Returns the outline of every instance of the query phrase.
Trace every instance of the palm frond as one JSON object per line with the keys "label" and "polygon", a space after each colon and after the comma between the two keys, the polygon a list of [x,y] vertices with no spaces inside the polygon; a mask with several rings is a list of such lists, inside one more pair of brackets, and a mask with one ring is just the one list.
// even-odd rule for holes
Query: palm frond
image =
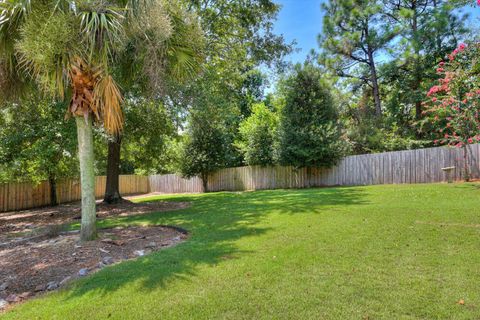
{"label": "palm frond", "polygon": [[53,95],[63,97],[65,88],[68,82],[68,72],[73,56],[81,56],[81,46],[78,45],[79,33],[76,27],[75,17],[68,13],[60,12],[51,15],[51,8],[39,6],[30,13],[30,18],[23,23],[19,30],[19,36],[14,46],[17,69],[26,74],[37,82],[41,89],[50,93]]}
{"label": "palm frond", "polygon": [[4,66],[6,66],[9,73],[12,73],[15,65],[14,48],[14,43],[18,36],[20,26],[28,14],[31,10],[31,0],[6,0],[0,2],[0,56],[4,61]]}
{"label": "palm frond", "polygon": [[104,66],[108,65],[107,60],[114,56],[115,49],[121,46],[124,40],[124,28],[122,24],[124,19],[125,9],[109,5],[103,2],[97,3],[92,3],[84,4],[78,8],[78,15],[81,21],[81,30],[84,36],[84,41],[89,53],[90,60],[100,61]]}
{"label": "palm frond", "polygon": [[109,134],[117,134],[121,132],[123,128],[124,119],[121,107],[123,99],[122,95],[118,86],[114,80],[110,75],[106,75],[96,84],[94,92],[94,102],[92,105],[92,109],[98,110],[104,127]]}
{"label": "palm frond", "polygon": [[168,72],[172,77],[178,81],[182,81],[191,77],[200,71],[204,57],[203,53],[204,41],[203,35],[201,30],[195,19],[192,15],[187,13],[179,7],[170,7],[169,14],[172,20],[173,27],[174,31],[171,36],[167,41],[166,45],[167,49],[167,62]]}
{"label": "palm frond", "polygon": [[18,29],[20,23],[24,20],[26,16],[31,10],[31,0],[5,0],[0,3],[0,31],[12,31],[12,29]]}
{"label": "palm frond", "polygon": [[161,94],[169,81],[182,81],[192,78],[199,71],[203,61],[203,34],[196,18],[177,3],[160,0],[148,0],[148,6],[138,8],[143,11],[130,22],[130,28],[129,39],[132,45],[126,48],[135,48],[126,52],[125,61],[134,61],[138,71],[132,74],[137,77],[136,83],[141,83],[144,88],[155,94]]}

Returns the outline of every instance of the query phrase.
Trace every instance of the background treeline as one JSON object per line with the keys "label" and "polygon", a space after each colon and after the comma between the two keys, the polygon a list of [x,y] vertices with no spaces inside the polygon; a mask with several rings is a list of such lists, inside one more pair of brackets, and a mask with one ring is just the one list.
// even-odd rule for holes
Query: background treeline
{"label": "background treeline", "polygon": [[[205,41],[204,61],[201,72],[194,80],[184,84],[164,78],[161,95],[144,96],[131,84],[123,84],[129,89],[124,101],[125,129],[121,136],[110,136],[100,127],[95,129],[95,166],[97,175],[107,174],[107,168],[118,167],[112,174],[146,174],[179,172],[186,176],[205,175],[220,168],[247,165],[332,166],[344,155],[416,148],[433,145],[429,134],[422,129],[423,107],[426,92],[438,78],[434,67],[463,40],[473,39],[474,30],[468,29],[463,1],[419,0],[364,1],[358,0],[330,0],[321,5],[325,17],[319,31],[319,50],[311,53],[304,63],[289,66],[285,58],[296,46],[273,32],[272,28],[280,7],[270,0],[215,1],[181,0],[180,4],[199,17]],[[63,121],[63,115],[67,107],[39,94],[33,94],[20,102],[4,103],[0,111],[0,182],[19,180],[54,180],[78,175],[75,125],[71,120]],[[121,72],[128,72],[128,66],[119,66]]]}

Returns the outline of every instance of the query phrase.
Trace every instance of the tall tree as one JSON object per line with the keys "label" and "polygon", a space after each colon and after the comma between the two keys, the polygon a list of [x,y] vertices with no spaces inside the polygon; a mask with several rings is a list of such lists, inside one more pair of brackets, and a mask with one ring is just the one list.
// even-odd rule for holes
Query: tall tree
{"label": "tall tree", "polygon": [[280,92],[283,96],[284,102],[280,117],[279,138],[279,149],[280,163],[284,165],[291,165],[297,167],[331,167],[344,155],[344,143],[341,138],[341,133],[338,123],[337,110],[329,88],[323,80],[321,70],[311,64],[304,65],[296,65],[292,73],[281,83]]}
{"label": "tall tree", "polygon": [[[168,85],[184,85],[184,81],[191,78],[198,73],[200,65],[203,59],[203,38],[199,31],[198,26],[193,23],[195,16],[186,12],[180,7],[171,4],[163,6],[162,11],[157,12],[145,6],[141,15],[146,17],[144,21],[139,23],[134,31],[138,32],[144,29],[151,29],[156,32],[153,36],[149,32],[145,38],[147,45],[142,51],[134,50],[127,50],[125,55],[120,56],[120,67],[117,73],[122,87],[131,96],[138,96],[145,95],[158,100],[166,95]],[[104,203],[117,203],[122,199],[120,193],[119,186],[122,134],[116,133],[108,137],[108,151],[106,187],[104,197]],[[136,59],[133,55],[141,54],[144,65],[138,67],[132,62]],[[145,78],[135,76],[139,72],[138,68],[143,68],[150,81],[145,82]],[[158,42],[162,43],[162,51],[154,50]],[[166,29],[169,35],[167,40],[162,33],[162,29]],[[134,46],[137,39],[132,39],[131,45]],[[151,60],[148,55],[152,55],[155,59]],[[161,14],[169,16],[162,18]],[[142,125],[136,131],[141,131]],[[130,119],[127,114],[126,121]],[[150,130],[145,127],[145,131]]]}
{"label": "tall tree", "polygon": [[169,111],[160,100],[153,100],[145,98],[127,98],[124,106],[126,121],[122,144],[122,173],[128,172],[138,174],[155,174],[168,171],[172,166],[171,153],[170,144],[174,144],[178,134],[173,122]]}
{"label": "tall tree", "polygon": [[[170,16],[163,1],[93,1],[51,0],[33,2],[29,0],[12,0],[0,3],[0,36],[2,69],[12,75],[21,73],[23,77],[31,79],[45,92],[60,98],[70,97],[68,114],[74,117],[77,127],[77,132],[82,194],[81,240],[85,241],[96,238],[96,218],[94,186],[94,170],[92,126],[94,120],[103,124],[104,128],[113,135],[119,133],[123,126],[123,115],[121,109],[122,95],[116,80],[115,68],[119,57],[128,57],[132,69],[131,78],[154,89],[164,70],[166,57],[174,61],[169,67],[174,71],[187,62],[183,57],[165,49],[169,41],[175,39]],[[193,29],[198,27],[194,19],[183,19],[183,24]],[[15,79],[14,75],[7,79]]]}
{"label": "tall tree", "polygon": [[382,10],[382,4],[376,0],[331,0],[321,5],[324,11],[323,32],[319,39],[323,50],[322,61],[340,77],[358,79],[372,89],[376,116],[382,116],[382,106],[377,61],[379,55],[396,35],[397,31],[389,24],[383,21],[384,17]]}
{"label": "tall tree", "polygon": [[389,23],[399,26],[400,31],[400,39],[395,45],[394,58],[391,63],[395,64],[389,77],[396,86],[403,86],[402,103],[414,105],[416,119],[419,120],[422,116],[422,102],[425,90],[437,76],[430,70],[449,52],[454,49],[458,41],[466,31],[463,26],[464,16],[460,20],[455,13],[454,8],[448,1],[434,0],[388,0],[385,5],[384,11],[389,18]]}

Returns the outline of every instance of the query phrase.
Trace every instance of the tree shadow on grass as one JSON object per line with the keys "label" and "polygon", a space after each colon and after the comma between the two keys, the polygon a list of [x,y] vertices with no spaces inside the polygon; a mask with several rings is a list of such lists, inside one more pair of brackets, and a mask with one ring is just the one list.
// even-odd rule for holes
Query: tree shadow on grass
{"label": "tree shadow on grass", "polygon": [[[93,291],[97,294],[105,294],[116,290],[131,282],[140,282],[142,290],[153,290],[177,279],[186,279],[195,275],[200,265],[216,265],[222,261],[247,255],[253,252],[239,249],[235,242],[241,238],[258,236],[273,230],[260,223],[272,213],[291,214],[317,213],[330,210],[337,206],[363,205],[367,203],[363,188],[330,188],[328,189],[278,190],[240,193],[230,192],[212,193],[199,195],[171,196],[162,196],[158,199],[170,201],[192,201],[192,207],[182,210],[170,212],[161,212],[145,215],[105,220],[100,223],[100,227],[137,224],[166,225],[181,227],[189,232],[189,238],[184,242],[172,248],[168,248],[139,259],[125,262],[107,268],[86,279],[74,283],[67,294],[66,299],[74,298]],[[152,201],[151,197],[144,201]]]}

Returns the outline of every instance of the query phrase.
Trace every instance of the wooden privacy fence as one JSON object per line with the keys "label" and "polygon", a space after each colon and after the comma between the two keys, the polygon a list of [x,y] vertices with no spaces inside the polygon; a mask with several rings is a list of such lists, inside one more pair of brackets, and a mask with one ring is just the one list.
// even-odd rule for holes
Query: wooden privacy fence
{"label": "wooden privacy fence", "polygon": [[[328,186],[345,186],[385,184],[424,183],[441,182],[446,181],[445,173],[441,169],[445,167],[454,166],[453,180],[462,180],[464,164],[463,149],[444,147],[431,148],[373,154],[349,156],[340,161],[338,165],[330,169],[308,168],[296,169],[292,167],[271,166],[267,167],[256,166],[229,168],[220,170],[210,175],[208,181],[208,191],[234,191],[291,188],[298,188]],[[203,192],[202,182],[199,178],[185,179],[175,175],[158,175],[149,177],[151,192],[177,193],[188,192]],[[468,166],[471,178],[480,179],[479,161],[480,157],[480,144],[476,144],[468,146]]]}
{"label": "wooden privacy fence", "polygon": [[149,180],[150,190],[153,192],[176,193],[191,193],[204,192],[201,178],[195,177],[190,179],[186,179],[179,176],[175,174],[166,174],[164,175],[155,175],[149,176]]}
{"label": "wooden privacy fence", "polygon": [[[352,156],[345,157],[337,166],[328,169],[310,168],[296,169],[292,167],[272,166],[266,167],[256,166],[229,168],[220,170],[210,175],[208,179],[208,191],[233,191],[330,186],[343,186],[385,184],[424,183],[441,182],[446,181],[445,173],[441,169],[445,167],[456,166],[453,175],[453,180],[461,180],[463,176],[464,161],[463,149],[444,147]],[[173,174],[146,176],[125,175],[120,176],[120,192],[125,195],[152,192],[177,193],[203,192],[203,185],[200,178],[185,179]],[[50,204],[50,186],[48,182],[41,182],[40,184],[20,183],[0,184],[0,212],[38,207]],[[80,186],[78,180],[66,180],[57,182],[57,196],[59,204],[81,199]],[[468,145],[469,160],[467,164],[472,179],[480,179],[480,144]],[[96,180],[96,197],[102,197],[105,189],[106,177],[100,175]]]}
{"label": "wooden privacy fence", "polygon": [[[26,183],[16,183],[0,184],[0,212],[4,211],[19,210],[44,206],[50,204],[50,184],[47,180],[38,184]],[[132,194],[145,193],[149,192],[149,186],[148,177],[144,176],[128,175],[121,175],[119,181],[120,192],[125,195]],[[78,180],[70,179],[57,182],[56,190],[58,203],[65,203],[82,199],[81,198],[80,184]],[[95,196],[99,198],[103,197],[105,191],[106,181],[106,176],[96,176]]]}

